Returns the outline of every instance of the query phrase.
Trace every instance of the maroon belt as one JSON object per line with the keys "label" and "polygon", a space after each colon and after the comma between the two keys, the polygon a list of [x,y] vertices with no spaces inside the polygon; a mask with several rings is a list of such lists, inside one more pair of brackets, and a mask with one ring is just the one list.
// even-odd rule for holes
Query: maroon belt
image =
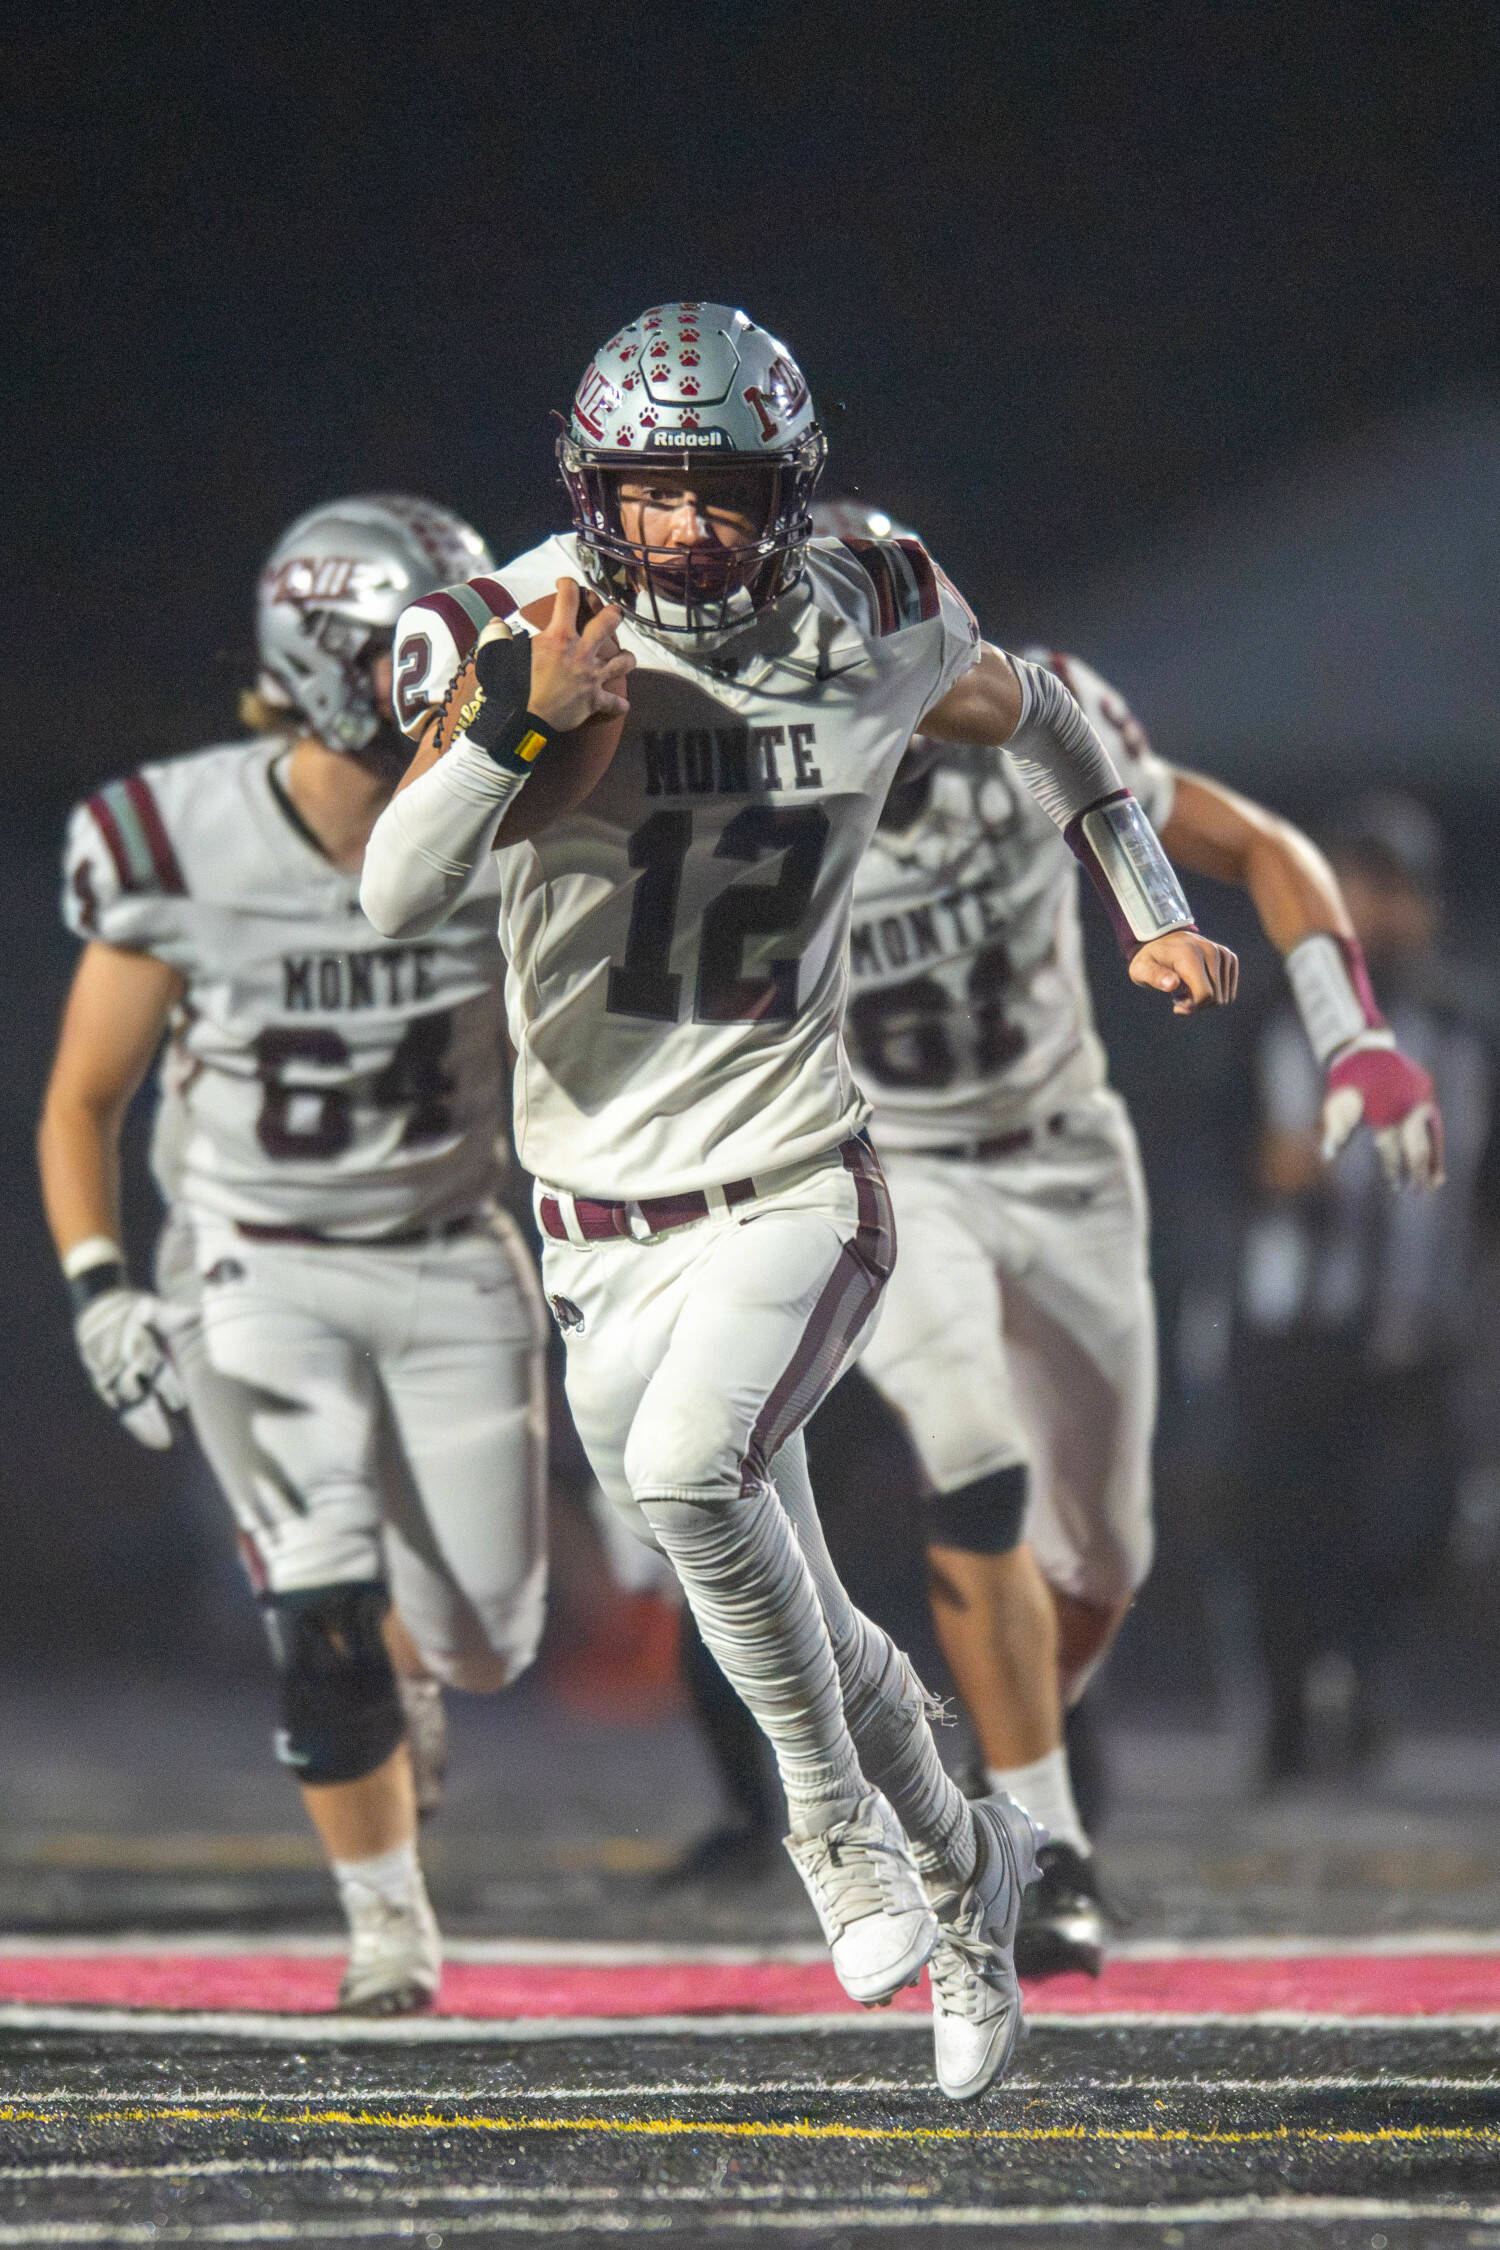
{"label": "maroon belt", "polygon": [[349,1249],[381,1249],[414,1245],[431,1241],[451,1239],[472,1231],[479,1223],[474,1214],[463,1214],[431,1226],[406,1230],[379,1237],[358,1239],[335,1236],[313,1229],[287,1225],[235,1222],[236,1231],[246,1239],[266,1242],[337,1247]]}
{"label": "maroon belt", "polygon": [[[577,1197],[571,1198],[580,1230],[586,1242],[632,1235],[631,1214],[638,1210],[647,1232],[657,1235],[707,1218],[712,1207],[703,1191],[696,1190],[669,1197],[642,1200],[634,1204]],[[541,1228],[550,1238],[564,1242],[571,1239],[558,1198],[544,1194],[538,1203]],[[726,1184],[722,1191],[726,1204],[733,1207],[753,1199],[758,1192],[752,1179],[743,1179]]]}
{"label": "maroon belt", "polygon": [[1021,1128],[1009,1133],[972,1141],[938,1145],[911,1152],[920,1156],[971,1161],[985,1161],[1019,1153],[1039,1143],[1044,1137],[1061,1133],[1066,1127],[1066,1113],[1056,1113],[1047,1119],[1044,1126]]}

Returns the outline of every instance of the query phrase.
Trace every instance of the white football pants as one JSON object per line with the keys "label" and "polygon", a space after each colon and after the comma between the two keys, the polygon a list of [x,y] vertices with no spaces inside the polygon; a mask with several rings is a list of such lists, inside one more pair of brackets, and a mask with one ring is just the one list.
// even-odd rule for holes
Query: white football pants
{"label": "white football pants", "polygon": [[871,1784],[885,1791],[931,1872],[962,1884],[973,1867],[972,1820],[932,1746],[920,1685],[890,1640],[850,1605],[825,1550],[807,1482],[800,1430],[873,1322],[895,1249],[881,1169],[862,1142],[853,1142],[795,1183],[678,1229],[641,1239],[545,1241],[542,1278],[566,1341],[568,1402],[598,1481],[643,1538],[669,1555],[708,1646],[773,1743],[795,1831],[815,1834]]}
{"label": "white football pants", "polygon": [[1063,1592],[1104,1607],[1127,1600],[1145,1580],[1152,1557],[1151,1454],[1157,1391],[1155,1317],[1148,1267],[1148,1215],[1137,1145],[1124,1105],[1111,1089],[1102,1089],[1069,1107],[1062,1129],[1015,1156],[976,1162],[893,1152],[883,1157],[900,1236],[901,1258],[886,1291],[881,1323],[861,1355],[861,1368],[902,1416],[926,1479],[936,1493],[954,1492],[993,1471],[1025,1462],[1032,1469],[1025,1533],[1048,1580]]}
{"label": "white football pants", "polygon": [[190,1316],[171,1335],[196,1433],[234,1512],[252,1579],[273,1593],[381,1580],[434,1675],[450,1687],[496,1688],[514,1678],[533,1660],[544,1618],[546,1584],[544,1315],[533,1266],[510,1218],[487,1210],[468,1234],[389,1248],[248,1240],[222,1218],[173,1213],[158,1245],[158,1289]]}

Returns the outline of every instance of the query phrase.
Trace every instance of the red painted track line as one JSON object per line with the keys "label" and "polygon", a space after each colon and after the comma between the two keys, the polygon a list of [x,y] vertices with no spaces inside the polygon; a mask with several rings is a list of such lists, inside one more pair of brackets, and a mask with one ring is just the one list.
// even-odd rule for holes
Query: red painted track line
{"label": "red painted track line", "polygon": [[[1049,2014],[1160,2013],[1238,2016],[1273,2011],[1339,2016],[1421,2016],[1500,2013],[1500,1954],[1327,1954],[1264,1958],[1188,1957],[1111,1962],[1098,1980],[1062,1976],[1028,1988],[1028,2000]],[[607,1965],[451,1963],[445,1970],[439,2014],[486,2019],[742,2014],[801,2015],[852,2011],[826,1963],[688,1961]],[[232,1952],[216,1955],[145,1953],[0,1955],[0,2003],[303,2014],[329,2010],[335,2002],[341,1958]],[[926,1988],[902,1993],[896,2007],[926,2010]]]}

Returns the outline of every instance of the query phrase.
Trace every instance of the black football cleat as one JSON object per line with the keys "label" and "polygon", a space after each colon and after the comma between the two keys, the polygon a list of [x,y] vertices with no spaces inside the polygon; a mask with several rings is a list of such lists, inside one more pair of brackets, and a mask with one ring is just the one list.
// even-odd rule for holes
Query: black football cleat
{"label": "black football cleat", "polygon": [[1094,1860],[1065,1843],[1048,1843],[1038,1854],[1038,1877],[1024,1893],[1015,1941],[1014,1960],[1019,1976],[1037,1979],[1070,1972],[1099,1976],[1110,1922],[1099,1892]]}

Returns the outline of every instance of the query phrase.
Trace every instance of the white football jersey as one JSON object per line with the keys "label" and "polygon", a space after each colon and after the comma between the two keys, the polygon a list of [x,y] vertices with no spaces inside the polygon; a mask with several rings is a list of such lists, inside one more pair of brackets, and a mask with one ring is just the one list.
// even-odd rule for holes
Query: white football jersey
{"label": "white football jersey", "polygon": [[[945,747],[934,764],[923,809],[903,832],[880,827],[858,872],[851,935],[851,995],[845,1031],[858,1078],[872,1101],[876,1146],[911,1150],[996,1137],[1028,1127],[1105,1081],[1108,1065],[1094,1026],[1083,960],[1076,864],[1057,828],[1032,797],[1004,751]],[[1170,815],[1174,778],[1123,701],[1099,676],[1075,658],[1035,648],[1024,653],[1050,666],[1075,696],[1120,772],[1159,831]]]}
{"label": "white football jersey", "polygon": [[[918,720],[978,658],[975,619],[916,542],[818,540],[800,585],[706,657],[694,659],[625,620],[620,641],[637,657],[623,739],[609,769],[582,808],[498,855],[514,1069],[514,1129],[522,1163],[544,1181],[586,1196],[641,1198],[734,1181],[818,1155],[855,1131],[868,1113],[841,1042],[851,887],[894,769]],[[404,612],[396,633],[397,708],[412,733],[443,694],[483,624],[552,594],[557,577],[586,578],[571,535],[551,540],[494,575],[426,597]]]}
{"label": "white football jersey", "polygon": [[503,1021],[494,870],[484,868],[447,925],[419,943],[391,943],[376,934],[358,907],[358,876],[335,868],[297,818],[274,770],[288,743],[278,736],[211,748],[114,781],[74,810],[66,843],[64,916],[76,935],[160,957],[187,982],[164,1052],[153,1165],[167,1198],[241,1222],[301,1227],[354,1239],[374,1239],[470,1210],[494,1185],[504,1110]]}

